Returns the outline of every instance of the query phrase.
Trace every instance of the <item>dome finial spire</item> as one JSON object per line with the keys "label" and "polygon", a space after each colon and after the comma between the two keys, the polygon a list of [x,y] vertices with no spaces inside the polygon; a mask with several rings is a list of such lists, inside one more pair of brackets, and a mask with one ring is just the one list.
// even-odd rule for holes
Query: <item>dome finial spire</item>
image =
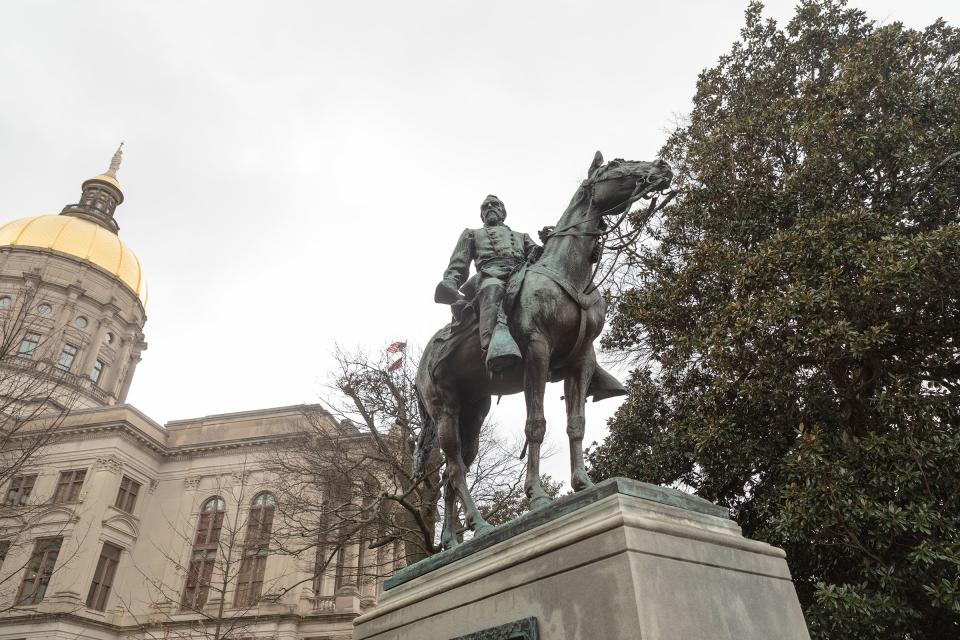
{"label": "dome finial spire", "polygon": [[124,143],[122,141],[113,156],[107,171],[83,182],[80,200],[77,204],[69,204],[62,210],[61,214],[82,218],[95,223],[114,233],[118,232],[119,226],[113,216],[118,205],[122,203],[124,199],[123,194],[116,176],[121,164]]}
{"label": "dome finial spire", "polygon": [[108,169],[104,175],[110,176],[115,179],[117,178],[117,171],[119,170],[122,159],[122,151],[124,142],[122,141],[112,158]]}

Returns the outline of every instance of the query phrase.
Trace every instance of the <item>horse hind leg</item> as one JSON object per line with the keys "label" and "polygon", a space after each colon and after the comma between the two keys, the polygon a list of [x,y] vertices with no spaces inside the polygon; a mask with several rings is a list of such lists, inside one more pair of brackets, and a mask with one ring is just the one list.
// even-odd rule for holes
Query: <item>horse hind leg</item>
{"label": "horse hind leg", "polygon": [[[462,409],[459,420],[461,451],[464,468],[468,471],[478,452],[480,432],[484,421],[489,412],[491,404],[491,398],[487,397],[472,405],[468,405]],[[457,517],[457,491],[446,472],[444,476],[444,488],[445,512],[444,525],[441,541],[443,549],[455,546],[459,543],[457,532],[459,521]],[[487,530],[481,527],[480,533]]]}
{"label": "horse hind leg", "polygon": [[589,355],[583,359],[581,366],[569,377],[564,380],[564,389],[567,417],[567,433],[569,440],[569,449],[571,472],[571,486],[574,491],[580,491],[593,485],[592,481],[587,473],[584,465],[582,443],[585,431],[585,408],[587,388],[595,370],[596,362],[592,348]]}
{"label": "horse hind leg", "polygon": [[[478,454],[480,443],[480,433],[491,406],[491,400],[488,396],[474,404],[464,408],[460,417],[460,423],[462,450],[462,457],[465,473],[468,472]],[[490,531],[494,528],[484,520],[479,526],[474,528],[474,533],[478,536]]]}
{"label": "horse hind leg", "polygon": [[470,494],[466,479],[467,466],[464,462],[462,441],[457,417],[447,414],[441,419],[445,422],[439,430],[441,446],[446,456],[446,472],[449,482],[455,488],[457,497],[463,506],[466,524],[473,529],[477,536],[492,528],[481,515]]}
{"label": "horse hind leg", "polygon": [[478,454],[480,441],[480,434],[484,421],[489,413],[492,404],[490,397],[486,397],[481,400],[465,408],[461,413],[460,422],[462,453],[463,460],[468,470]]}

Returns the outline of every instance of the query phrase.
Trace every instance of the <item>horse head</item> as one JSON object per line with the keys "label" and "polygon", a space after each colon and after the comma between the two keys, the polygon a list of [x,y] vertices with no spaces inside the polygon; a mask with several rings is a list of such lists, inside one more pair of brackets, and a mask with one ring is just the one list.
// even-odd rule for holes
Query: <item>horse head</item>
{"label": "horse head", "polygon": [[604,165],[602,153],[597,150],[583,186],[591,191],[592,208],[599,211],[600,215],[617,215],[622,213],[634,202],[643,197],[649,198],[668,189],[673,176],[670,166],[661,159],[652,162],[615,159]]}

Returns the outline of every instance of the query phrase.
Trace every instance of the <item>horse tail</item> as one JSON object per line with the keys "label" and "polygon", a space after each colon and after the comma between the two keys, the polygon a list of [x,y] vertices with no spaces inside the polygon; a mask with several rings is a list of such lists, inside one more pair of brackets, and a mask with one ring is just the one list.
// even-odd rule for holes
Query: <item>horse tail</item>
{"label": "horse tail", "polygon": [[418,476],[424,473],[432,450],[436,447],[437,441],[437,428],[436,423],[429,413],[423,401],[419,389],[415,388],[415,392],[418,406],[421,418],[421,429],[417,441],[414,453],[414,476]]}

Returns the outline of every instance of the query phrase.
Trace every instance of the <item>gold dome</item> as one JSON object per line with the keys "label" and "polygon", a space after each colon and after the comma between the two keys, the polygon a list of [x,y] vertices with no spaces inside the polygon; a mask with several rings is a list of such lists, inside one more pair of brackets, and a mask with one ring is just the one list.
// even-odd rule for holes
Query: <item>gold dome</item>
{"label": "gold dome", "polygon": [[116,234],[96,224],[80,218],[64,215],[41,215],[12,221],[0,226],[0,246],[19,246],[49,249],[71,255],[94,264],[115,276],[136,293],[145,307],[147,299],[147,290],[139,261],[136,256],[120,239]]}

